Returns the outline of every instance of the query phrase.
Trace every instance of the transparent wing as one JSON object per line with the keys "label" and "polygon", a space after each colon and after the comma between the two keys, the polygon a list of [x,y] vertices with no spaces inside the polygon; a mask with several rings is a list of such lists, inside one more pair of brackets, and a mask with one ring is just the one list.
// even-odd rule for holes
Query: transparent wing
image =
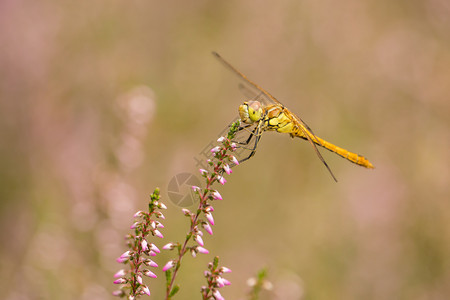
{"label": "transparent wing", "polygon": [[239,77],[240,77],[243,82],[244,82],[253,89],[256,89],[256,94],[260,94],[268,98],[268,99],[265,100],[270,100],[270,102],[274,102],[284,107],[285,106],[272,95],[267,91],[251,80],[245,75],[238,70],[224,59],[216,52],[212,52],[213,55],[226,67]]}

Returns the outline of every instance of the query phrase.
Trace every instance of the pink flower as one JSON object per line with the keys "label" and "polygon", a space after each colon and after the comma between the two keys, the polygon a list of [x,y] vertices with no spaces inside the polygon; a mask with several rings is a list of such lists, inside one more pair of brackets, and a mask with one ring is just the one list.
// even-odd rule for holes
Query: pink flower
{"label": "pink flower", "polygon": [[164,272],[173,267],[174,267],[175,263],[173,260],[170,260],[170,261],[166,263],[167,264],[163,267],[162,271],[163,269]]}
{"label": "pink flower", "polygon": [[234,151],[238,148],[237,147],[236,143],[231,143],[231,150]]}
{"label": "pink flower", "polygon": [[146,276],[153,278],[157,278],[157,275],[152,272],[153,271],[148,270],[144,270],[143,274]]}
{"label": "pink flower", "polygon": [[123,284],[127,282],[127,280],[123,278],[120,278],[116,280],[112,283],[117,284]]}
{"label": "pink flower", "polygon": [[221,267],[220,270],[222,273],[231,273],[232,271],[232,270],[226,267]]}
{"label": "pink flower", "polygon": [[208,171],[204,169],[199,169],[199,171],[201,174],[202,175],[207,175],[208,173]]}
{"label": "pink flower", "polygon": [[185,216],[190,216],[191,214],[190,210],[188,209],[183,208],[182,211]]}
{"label": "pink flower", "polygon": [[118,271],[114,276],[114,278],[117,278],[122,277],[126,275],[126,273],[124,269],[122,269]]}
{"label": "pink flower", "polygon": [[120,263],[122,263],[128,260],[130,256],[131,251],[130,253],[130,251],[127,251],[121,255],[116,261]]}
{"label": "pink flower", "polygon": [[152,243],[151,245],[150,243],[150,249],[153,251],[157,253],[160,253],[160,251],[158,247]]}
{"label": "pink flower", "polygon": [[222,176],[218,176],[218,178],[219,182],[223,185],[227,182],[225,178]]}
{"label": "pink flower", "polygon": [[167,206],[163,203],[158,203],[158,208],[163,209],[167,209]]}
{"label": "pink flower", "polygon": [[165,217],[160,211],[156,211],[158,212],[155,212],[155,214],[158,218],[165,219]]}
{"label": "pink flower", "polygon": [[158,267],[158,264],[150,259],[145,259],[144,264],[145,262],[145,265],[152,267]]}
{"label": "pink flower", "polygon": [[138,224],[139,226],[140,222],[136,222],[130,226],[130,229],[135,229],[137,226]]}
{"label": "pink flower", "polygon": [[173,243],[169,243],[167,244],[162,247],[162,249],[167,250],[172,250],[174,248],[175,244]]}
{"label": "pink flower", "polygon": [[145,285],[141,286],[141,287],[144,293],[148,295],[149,297],[151,294],[149,288],[146,286]]}
{"label": "pink flower", "polygon": [[225,298],[223,298],[219,291],[217,289],[213,292],[213,296],[214,296],[216,300],[225,300]]}
{"label": "pink flower", "polygon": [[137,274],[136,279],[138,282],[138,283],[142,285],[143,283],[142,278],[139,274],[138,276]]}
{"label": "pink flower", "polygon": [[200,192],[201,189],[197,186],[191,186],[192,190],[195,192]]}
{"label": "pink flower", "polygon": [[232,169],[230,168],[228,164],[227,164],[223,167],[225,171],[228,175],[232,173]]}
{"label": "pink flower", "polygon": [[204,223],[203,226],[204,229],[211,235],[213,235],[213,233],[212,229],[208,223]]}
{"label": "pink flower", "polygon": [[222,136],[216,141],[219,142],[223,142],[225,139],[226,138]]}
{"label": "pink flower", "polygon": [[160,237],[158,238],[163,238],[164,237],[160,231],[156,229],[154,231],[155,236]]}
{"label": "pink flower", "polygon": [[134,216],[135,218],[140,216],[144,213],[141,211],[139,211],[135,213]]}
{"label": "pink flower", "polygon": [[204,246],[204,243],[201,236],[200,235],[196,235],[194,238],[194,239],[200,246]]}
{"label": "pink flower", "polygon": [[221,149],[221,147],[217,146],[213,148],[212,147],[211,152],[215,154],[216,153],[220,151]]}
{"label": "pink flower", "polygon": [[216,282],[217,281],[219,288],[226,286],[225,285],[224,280],[225,279],[219,276],[216,278]]}
{"label": "pink flower", "polygon": [[206,215],[205,216],[210,224],[213,225],[214,225],[214,219],[211,213],[209,212],[204,214]]}
{"label": "pink flower", "polygon": [[143,251],[147,251],[148,249],[148,244],[146,240],[144,238],[141,243],[142,252]]}
{"label": "pink flower", "polygon": [[222,200],[222,196],[221,195],[218,191],[214,191],[212,194],[213,198],[216,200]]}
{"label": "pink flower", "polygon": [[237,158],[231,155],[230,158],[230,159],[235,165],[239,165],[239,161],[236,159]]}
{"label": "pink flower", "polygon": [[197,246],[196,248],[197,252],[204,254],[209,254],[209,251],[206,249],[200,246]]}
{"label": "pink flower", "polygon": [[219,285],[219,287],[221,287],[231,285],[231,282],[226,279],[222,277],[218,276],[217,279],[216,279]]}

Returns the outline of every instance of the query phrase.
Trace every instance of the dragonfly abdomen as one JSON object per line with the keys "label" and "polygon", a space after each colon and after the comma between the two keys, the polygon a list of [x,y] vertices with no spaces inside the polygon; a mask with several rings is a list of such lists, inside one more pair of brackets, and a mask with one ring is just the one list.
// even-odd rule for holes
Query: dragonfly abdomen
{"label": "dragonfly abdomen", "polygon": [[348,160],[358,165],[371,169],[375,168],[374,167],[365,157],[349,151],[326,141],[318,137],[311,137],[311,138],[316,144],[325,148],[330,151],[335,153]]}

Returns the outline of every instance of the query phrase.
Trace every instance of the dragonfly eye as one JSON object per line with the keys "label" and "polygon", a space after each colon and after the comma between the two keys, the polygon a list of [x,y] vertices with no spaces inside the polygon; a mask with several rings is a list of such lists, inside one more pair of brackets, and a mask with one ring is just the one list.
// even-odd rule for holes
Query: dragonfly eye
{"label": "dragonfly eye", "polygon": [[250,119],[249,114],[248,108],[248,104],[246,101],[245,103],[239,106],[239,114],[241,119],[244,123],[249,124],[253,123],[254,122]]}
{"label": "dragonfly eye", "polygon": [[249,118],[254,122],[256,122],[260,120],[262,116],[263,112],[263,110],[259,101],[249,101],[248,104],[248,110]]}
{"label": "dragonfly eye", "polygon": [[251,124],[260,120],[262,116],[263,112],[263,110],[261,106],[261,103],[257,101],[249,101],[239,106],[239,112],[241,120],[245,123],[250,124]]}

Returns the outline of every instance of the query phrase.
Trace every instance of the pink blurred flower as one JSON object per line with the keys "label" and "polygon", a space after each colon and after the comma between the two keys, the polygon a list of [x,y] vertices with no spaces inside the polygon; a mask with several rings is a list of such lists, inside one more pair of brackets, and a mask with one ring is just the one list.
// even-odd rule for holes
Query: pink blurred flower
{"label": "pink blurred flower", "polygon": [[221,149],[221,147],[217,146],[213,148],[212,147],[211,152],[215,154],[216,153],[220,151]]}
{"label": "pink blurred flower", "polygon": [[127,282],[127,280],[123,278],[120,278],[116,280],[112,283],[117,284],[123,284]]}
{"label": "pink blurred flower", "polygon": [[204,246],[204,243],[201,236],[199,235],[195,235],[194,239],[200,246]]}
{"label": "pink blurred flower", "polygon": [[197,246],[196,248],[197,252],[204,254],[209,254],[209,251],[206,249],[200,246]]}
{"label": "pink blurred flower", "polygon": [[147,251],[148,249],[148,244],[146,240],[144,238],[141,243],[142,252],[143,251]]}
{"label": "pink blurred flower", "polygon": [[223,167],[225,171],[228,175],[232,173],[232,169],[230,168],[228,164],[227,164]]}
{"label": "pink blurred flower", "polygon": [[160,238],[163,238],[164,237],[160,231],[156,229],[157,230],[154,230],[155,237],[156,236]]}
{"label": "pink blurred flower", "polygon": [[214,225],[214,219],[211,213],[210,212],[206,212],[208,213],[205,213],[205,216],[210,224],[213,225]]}
{"label": "pink blurred flower", "polygon": [[222,176],[218,176],[218,178],[219,182],[223,185],[227,182],[225,178]]}
{"label": "pink blurred flower", "polygon": [[147,286],[143,285],[142,288],[143,292],[149,296],[151,295],[149,288]]}
{"label": "pink blurred flower", "polygon": [[143,273],[144,275],[152,278],[157,278],[157,275],[153,273],[153,272],[149,270],[145,270]]}
{"label": "pink blurred flower", "polygon": [[126,273],[124,269],[122,269],[117,272],[116,273],[114,276],[114,278],[117,278],[122,277],[126,275]]}
{"label": "pink blurred flower", "polygon": [[204,223],[203,226],[203,227],[205,230],[206,231],[211,235],[213,235],[213,233],[212,229],[208,223]]}
{"label": "pink blurred flower", "polygon": [[225,298],[223,298],[219,291],[216,289],[213,293],[214,296],[216,300],[225,300]]}
{"label": "pink blurred flower", "polygon": [[218,191],[214,191],[212,194],[213,198],[216,200],[222,200],[222,196],[221,195]]}
{"label": "pink blurred flower", "polygon": [[230,156],[231,161],[236,165],[239,165],[239,161],[237,160],[235,156]]}
{"label": "pink blurred flower", "polygon": [[171,268],[175,266],[175,262],[172,260],[171,260],[167,262],[165,266],[164,266],[162,270],[165,272],[166,271]]}

